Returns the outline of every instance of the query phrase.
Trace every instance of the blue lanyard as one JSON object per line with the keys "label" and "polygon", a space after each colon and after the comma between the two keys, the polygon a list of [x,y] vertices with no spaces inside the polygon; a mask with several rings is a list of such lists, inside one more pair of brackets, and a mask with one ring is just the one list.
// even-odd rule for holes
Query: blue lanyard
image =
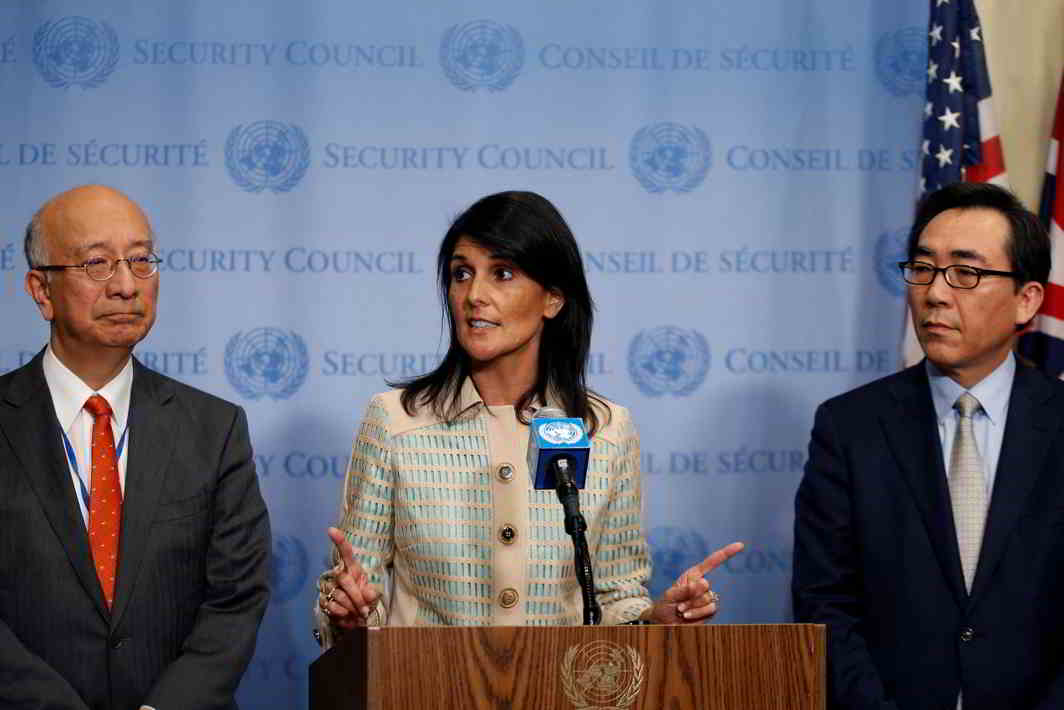
{"label": "blue lanyard", "polygon": [[[68,461],[78,480],[79,487],[77,491],[79,494],[87,516],[89,508],[90,498],[90,494],[85,485],[84,479],[81,475],[77,462],[75,452],[65,432],[61,431]],[[128,423],[122,434],[116,452],[116,462],[120,460],[126,440],[126,436],[128,432]]]}

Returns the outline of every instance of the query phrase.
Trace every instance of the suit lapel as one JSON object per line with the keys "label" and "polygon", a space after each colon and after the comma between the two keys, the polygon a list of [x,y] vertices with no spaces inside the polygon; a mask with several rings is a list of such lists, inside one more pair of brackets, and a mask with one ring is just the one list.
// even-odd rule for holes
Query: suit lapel
{"label": "suit lapel", "polygon": [[947,582],[959,605],[964,605],[966,594],[938,432],[938,426],[924,363],[920,363],[903,372],[892,384],[891,391],[895,399],[896,407],[881,414],[881,422],[888,441],[922,517],[930,542]]}
{"label": "suit lapel", "polygon": [[87,532],[73,488],[70,471],[62,450],[61,433],[42,368],[43,351],[14,375],[0,405],[0,431],[11,446],[17,460],[14,468],[22,470],[35,494],[80,583],[104,618],[109,617],[89,549]]}
{"label": "suit lapel", "polygon": [[1015,527],[1039,475],[1043,470],[1045,458],[1054,435],[1060,425],[1056,409],[1048,405],[1053,391],[1042,374],[1018,363],[1011,393],[1002,446],[986,522],[984,536],[970,600],[973,605],[987,586],[1003,554],[1009,536]]}
{"label": "suit lapel", "polygon": [[173,449],[172,417],[169,407],[173,394],[172,388],[168,382],[135,360],[129,419],[129,441],[119,554],[119,567],[112,621],[112,625],[117,625],[126,609],[150,541],[150,527],[155,514],[165,474]]}

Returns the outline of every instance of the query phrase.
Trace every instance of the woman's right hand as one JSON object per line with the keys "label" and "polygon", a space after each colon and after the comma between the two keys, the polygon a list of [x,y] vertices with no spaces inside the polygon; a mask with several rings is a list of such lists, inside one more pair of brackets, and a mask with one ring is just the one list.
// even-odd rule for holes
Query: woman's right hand
{"label": "woman's right hand", "polygon": [[329,527],[327,533],[338,553],[340,561],[325,578],[332,581],[331,588],[327,582],[319,593],[319,606],[333,625],[344,630],[349,630],[366,624],[380,598],[381,594],[369,581],[368,575],[354,557],[354,550],[342,531],[334,527]]}

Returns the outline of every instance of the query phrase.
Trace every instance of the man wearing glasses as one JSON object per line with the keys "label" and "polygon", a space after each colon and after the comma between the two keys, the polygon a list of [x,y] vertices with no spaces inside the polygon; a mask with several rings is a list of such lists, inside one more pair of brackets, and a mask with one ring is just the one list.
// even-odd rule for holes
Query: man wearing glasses
{"label": "man wearing glasses", "polygon": [[40,208],[26,231],[27,291],[50,326],[50,342],[28,365],[0,377],[0,707],[94,710],[233,708],[233,693],[253,653],[257,631],[268,600],[266,568],[270,547],[268,515],[258,488],[244,412],[239,408],[142,367],[130,354],[154,324],[159,282],[151,226],[140,208],[121,193],[103,186],[83,186],[58,195]]}
{"label": "man wearing glasses", "polygon": [[993,185],[959,183],[930,194],[919,205],[909,239],[908,260],[899,264],[915,329],[927,359],[916,366],[827,401],[817,410],[806,471],[797,493],[792,591],[796,620],[828,625],[828,683],[831,708],[893,710],[1046,710],[1064,708],[1064,384],[1016,362],[1012,350],[1018,334],[1040,309],[1050,269],[1050,243],[1044,226],[1009,193]]}

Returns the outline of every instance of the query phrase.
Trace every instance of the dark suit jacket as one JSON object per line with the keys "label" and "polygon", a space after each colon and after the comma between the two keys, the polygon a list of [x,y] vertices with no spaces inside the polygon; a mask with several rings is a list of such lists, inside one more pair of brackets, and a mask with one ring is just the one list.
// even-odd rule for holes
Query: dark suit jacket
{"label": "dark suit jacket", "polygon": [[197,710],[234,708],[233,694],[253,652],[258,627],[268,602],[267,565],[270,548],[269,522],[254,468],[245,415],[240,408],[158,374],[134,362],[129,425],[129,445],[114,609],[108,614],[91,559],[85,524],[80,515],[40,354],[26,366],[0,377],[0,708],[128,710],[147,704],[162,710]]}
{"label": "dark suit jacket", "polygon": [[823,403],[817,411],[805,474],[797,493],[793,582],[794,609],[797,621],[828,624],[829,707],[850,709],[955,710],[958,691],[963,690],[965,710],[1064,709],[1064,384],[1018,364],[979,562],[970,594],[965,590],[935,414],[923,363]]}

